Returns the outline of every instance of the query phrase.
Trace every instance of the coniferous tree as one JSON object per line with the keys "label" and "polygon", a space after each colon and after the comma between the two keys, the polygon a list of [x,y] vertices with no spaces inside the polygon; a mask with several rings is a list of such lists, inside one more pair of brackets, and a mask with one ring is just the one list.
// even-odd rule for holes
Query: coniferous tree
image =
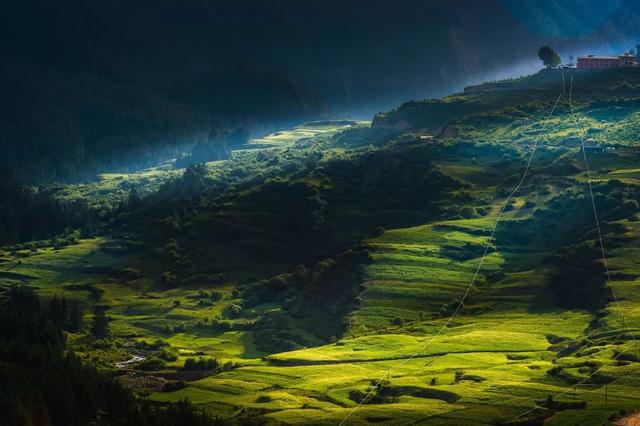
{"label": "coniferous tree", "polygon": [[60,304],[56,319],[58,325],[63,329],[65,325],[68,321],[67,302],[65,297],[63,297]]}
{"label": "coniferous tree", "polygon": [[60,326],[65,323],[61,317],[61,303],[57,296],[54,296],[50,301],[48,307],[48,314],[49,318],[53,321],[56,326]]}
{"label": "coniferous tree", "polygon": [[75,426],[92,425],[191,426],[217,426],[225,423],[205,415],[186,402],[174,403],[161,408],[144,401],[138,401],[132,392],[112,377],[83,362],[70,348],[66,348],[64,335],[50,314],[50,305],[61,306],[60,300],[56,298],[44,309],[40,308],[39,300],[32,289],[12,285],[0,301],[0,367],[0,425],[64,425]]}
{"label": "coniferous tree", "polygon": [[140,204],[141,200],[140,196],[137,189],[135,185],[132,185],[130,191],[129,190],[128,201],[129,205],[133,207],[137,207]]}
{"label": "coniferous tree", "polygon": [[59,303],[57,295],[56,295],[49,301],[48,308],[48,315],[53,319],[55,319],[58,311],[59,309]]}
{"label": "coniferous tree", "polygon": [[94,306],[94,316],[91,330],[94,337],[98,339],[103,339],[109,337],[110,332],[109,329],[108,318],[106,315],[106,308],[103,306]]}
{"label": "coniferous tree", "polygon": [[73,305],[70,312],[66,329],[68,331],[74,333],[78,332],[82,327],[82,318],[83,314],[79,308],[77,301]]}

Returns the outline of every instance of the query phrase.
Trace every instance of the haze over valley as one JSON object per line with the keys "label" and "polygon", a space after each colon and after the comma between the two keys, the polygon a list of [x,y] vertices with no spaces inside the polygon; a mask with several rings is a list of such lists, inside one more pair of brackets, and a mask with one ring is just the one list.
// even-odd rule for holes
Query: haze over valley
{"label": "haze over valley", "polygon": [[545,0],[306,2],[288,1],[71,1],[57,4],[29,0],[7,6],[0,18],[0,94],[0,425],[142,425],[147,426],[284,425],[630,425],[640,421],[640,333],[640,51],[640,3],[633,1]]}

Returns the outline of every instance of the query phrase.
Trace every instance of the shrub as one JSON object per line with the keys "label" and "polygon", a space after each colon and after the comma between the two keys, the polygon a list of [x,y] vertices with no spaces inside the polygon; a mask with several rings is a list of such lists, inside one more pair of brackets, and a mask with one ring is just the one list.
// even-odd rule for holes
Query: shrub
{"label": "shrub", "polygon": [[161,350],[161,351],[158,356],[163,360],[165,361],[172,362],[177,360],[178,356],[177,352],[173,349],[166,347]]}
{"label": "shrub", "polygon": [[163,385],[162,390],[164,392],[171,392],[176,391],[182,389],[186,387],[186,383],[183,381],[176,381],[174,382],[168,382]]}
{"label": "shrub", "polygon": [[470,206],[464,206],[460,211],[460,215],[464,218],[468,219],[473,218],[478,216],[476,209]]}
{"label": "shrub", "polygon": [[556,366],[546,371],[546,374],[568,382],[569,383],[573,384],[578,382],[578,380],[570,374],[564,370],[561,366]]}
{"label": "shrub", "polygon": [[142,361],[137,367],[142,370],[152,371],[156,371],[161,369],[165,367],[166,365],[165,361],[155,356],[151,356]]}
{"label": "shrub", "polygon": [[526,355],[516,354],[507,354],[506,357],[509,360],[522,360],[530,358]]}
{"label": "shrub", "polygon": [[451,204],[446,210],[446,215],[450,217],[460,216],[460,206],[455,204]]}
{"label": "shrub", "polygon": [[307,275],[307,271],[306,267],[302,264],[300,264],[296,266],[294,273],[297,276],[295,277],[301,278],[305,277]]}
{"label": "shrub", "polygon": [[142,340],[136,342],[135,345],[136,348],[144,350],[158,350],[169,345],[166,342],[161,339],[155,339],[154,341],[150,342],[149,342]]}
{"label": "shrub", "polygon": [[236,318],[240,315],[242,311],[242,307],[236,304],[233,304],[228,307],[227,312],[228,317],[232,318]]}
{"label": "shrub", "polygon": [[183,368],[183,370],[197,370],[198,368],[197,360],[193,358],[187,358],[184,363]]}
{"label": "shrub", "polygon": [[640,362],[640,358],[638,358],[635,354],[631,353],[620,353],[619,351],[615,351],[615,353],[618,359],[621,360],[633,362]]}
{"label": "shrub", "polygon": [[352,389],[349,393],[349,394],[348,398],[353,401],[359,403],[365,399],[366,393],[356,389]]}
{"label": "shrub", "polygon": [[472,381],[478,383],[486,380],[484,377],[475,375],[469,375],[465,374],[461,376],[460,381]]}
{"label": "shrub", "polygon": [[385,227],[379,226],[373,230],[372,235],[374,237],[379,237],[383,235],[386,231]]}
{"label": "shrub", "polygon": [[391,322],[392,325],[401,327],[402,326],[404,325],[404,321],[402,318],[398,317],[395,318],[391,320]]}
{"label": "shrub", "polygon": [[177,281],[177,279],[175,275],[170,271],[166,271],[162,273],[161,277],[161,281],[165,286],[172,287],[176,285]]}
{"label": "shrub", "polygon": [[219,368],[220,364],[218,360],[214,358],[197,358],[199,359],[191,358],[187,358],[184,363],[183,370],[190,371],[215,370]]}
{"label": "shrub", "polygon": [[229,371],[239,367],[240,365],[236,363],[229,361],[222,365],[222,370],[225,371]]}
{"label": "shrub", "polygon": [[128,280],[134,280],[142,277],[143,275],[139,270],[132,268],[125,268],[120,271],[120,276],[125,279]]}
{"label": "shrub", "polygon": [[227,331],[231,330],[232,326],[231,325],[228,321],[223,321],[215,319],[216,320],[211,321],[211,327],[216,330]]}

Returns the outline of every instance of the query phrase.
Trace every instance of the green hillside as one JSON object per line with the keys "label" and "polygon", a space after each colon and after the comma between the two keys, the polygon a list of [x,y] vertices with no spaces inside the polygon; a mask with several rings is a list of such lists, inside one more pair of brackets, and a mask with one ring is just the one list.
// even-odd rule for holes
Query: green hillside
{"label": "green hillside", "polygon": [[[517,80],[483,84],[442,99],[407,103],[368,122],[314,122],[251,141],[225,160],[178,169],[171,162],[134,174],[106,174],[91,183],[41,188],[70,213],[81,211],[84,225],[50,240],[25,242],[0,249],[0,283],[33,286],[45,300],[77,301],[85,314],[82,329],[68,334],[68,345],[80,358],[120,375],[120,381],[154,404],[187,400],[231,424],[358,424],[607,424],[640,409],[640,354],[634,339],[640,336],[640,122],[640,72],[634,69],[590,72],[549,70]],[[109,318],[110,337],[99,339],[92,332],[92,317],[102,308]],[[592,207],[596,206],[610,280],[608,281]]]}

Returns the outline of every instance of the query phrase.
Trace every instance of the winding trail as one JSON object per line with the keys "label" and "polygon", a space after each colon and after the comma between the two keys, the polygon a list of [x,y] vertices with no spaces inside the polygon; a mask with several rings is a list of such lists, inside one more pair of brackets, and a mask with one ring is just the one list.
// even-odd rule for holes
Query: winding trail
{"label": "winding trail", "polygon": [[136,355],[134,355],[129,359],[125,361],[117,362],[115,364],[118,368],[123,369],[132,364],[145,360],[145,357]]}

